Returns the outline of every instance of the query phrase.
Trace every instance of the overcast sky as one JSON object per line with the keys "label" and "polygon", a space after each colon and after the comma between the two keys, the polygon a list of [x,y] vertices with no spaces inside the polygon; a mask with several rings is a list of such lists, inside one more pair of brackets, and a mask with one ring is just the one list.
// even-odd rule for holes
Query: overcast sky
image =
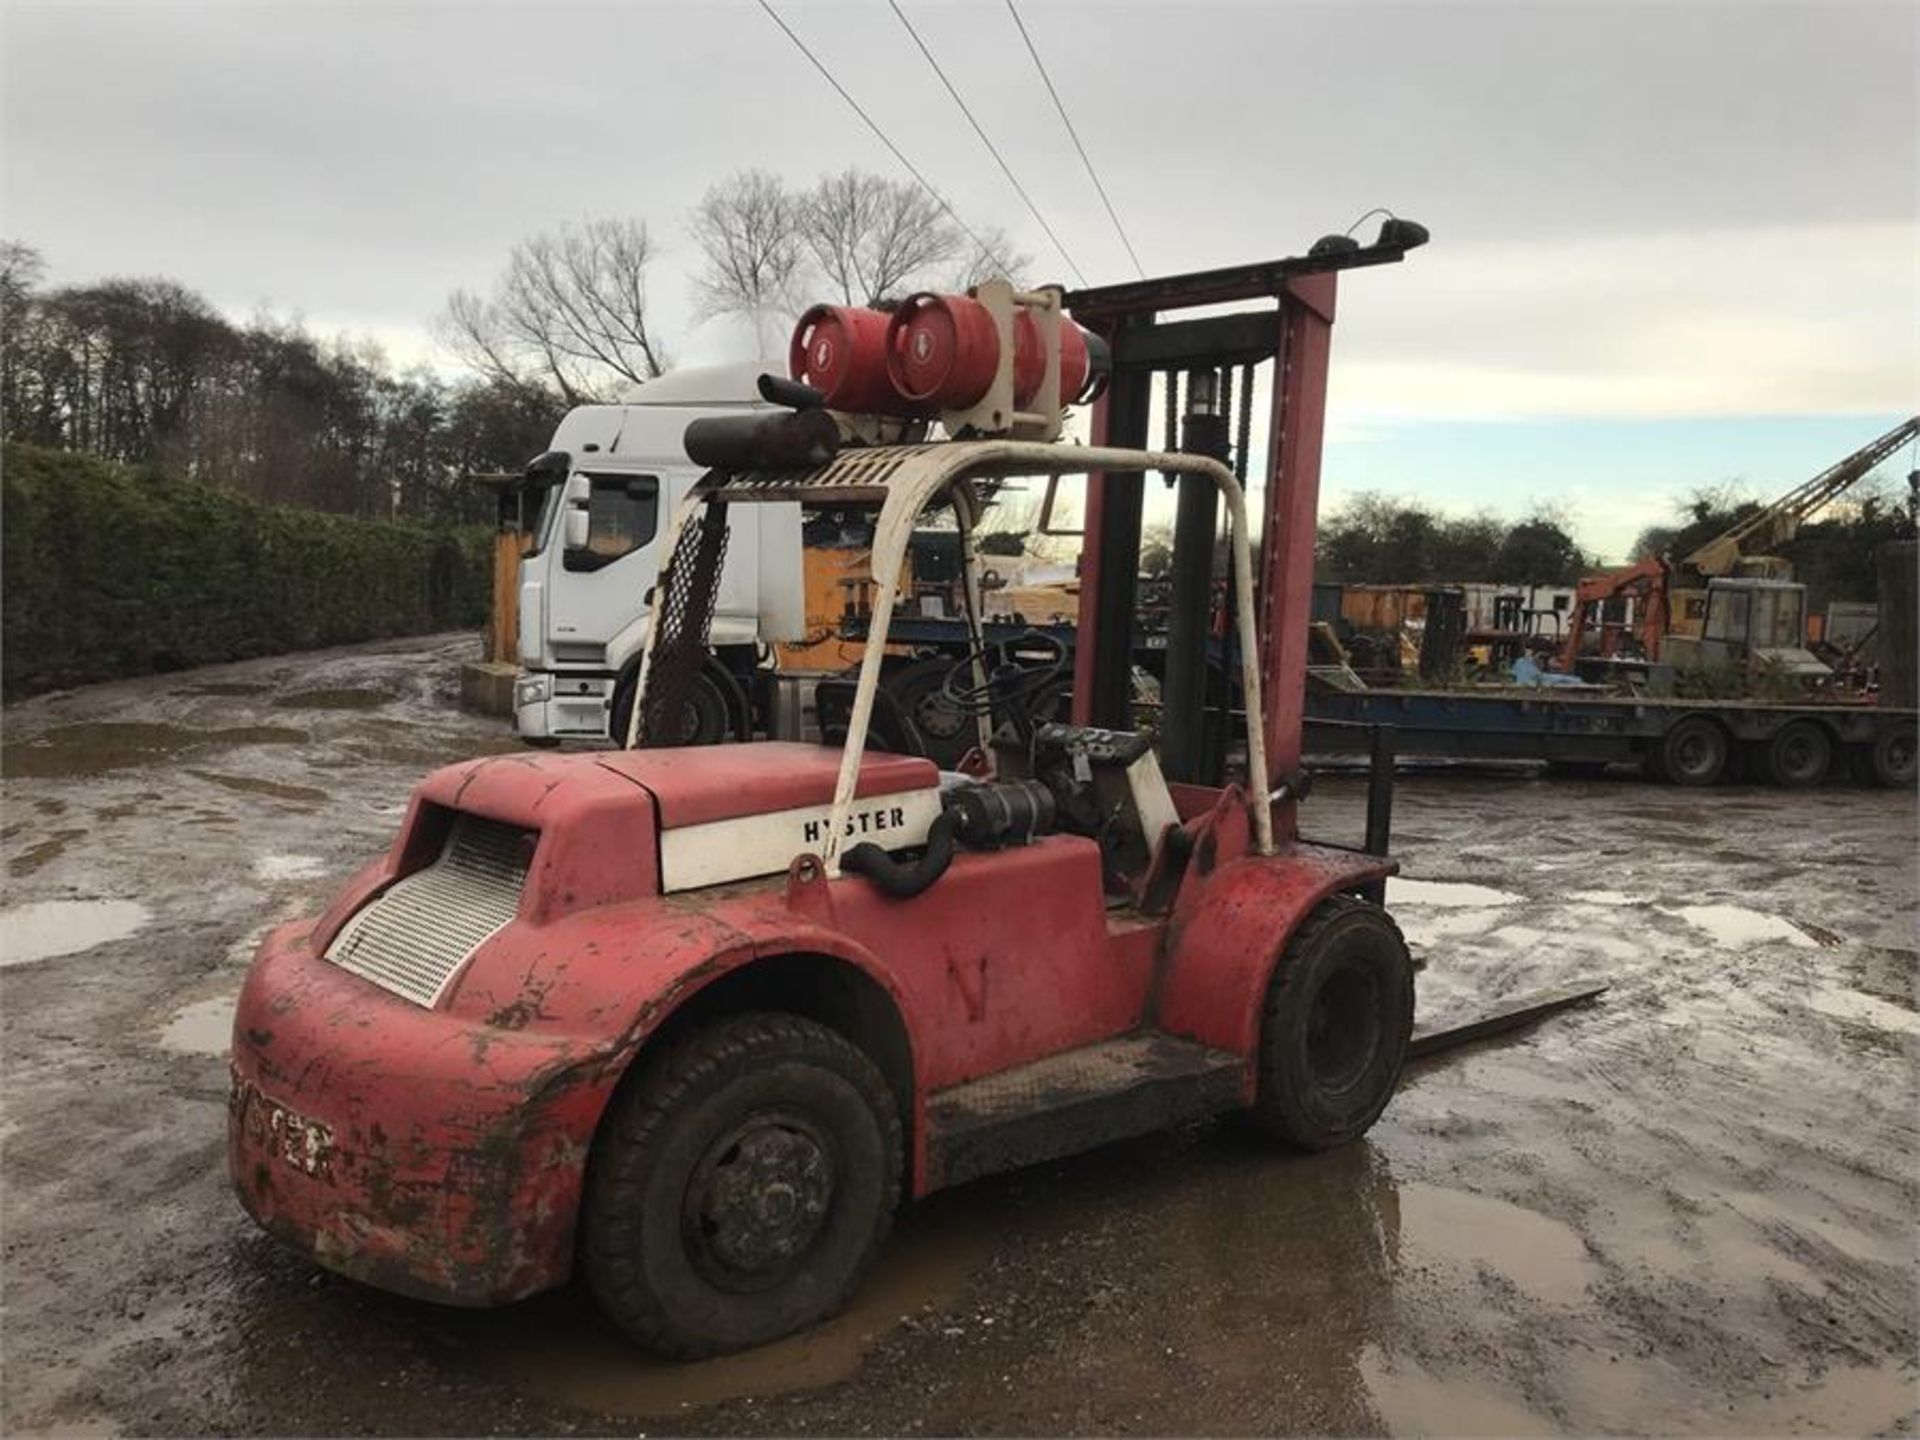
{"label": "overcast sky", "polygon": [[[1920,5],[1878,4],[1057,3],[1018,2],[1148,271],[1163,272],[1290,254],[1377,204],[1423,220],[1435,241],[1405,264],[1343,281],[1325,491],[1331,502],[1366,487],[1421,496],[1452,510],[1565,505],[1587,543],[1615,555],[1693,485],[1743,477],[1759,495],[1783,489],[1920,407],[1920,227]],[[484,287],[515,240],[562,222],[609,214],[645,217],[664,245],[653,294],[660,324],[683,359],[741,358],[743,336],[688,320],[686,213],[713,180],[752,164],[801,180],[849,163],[898,174],[896,164],[755,4],[95,4],[5,3],[3,233],[41,248],[55,282],[151,273],[180,279],[240,318],[263,307],[379,339],[397,361],[434,358],[425,327],[452,286]],[[782,14],[971,222],[1004,224],[1044,276],[1071,277],[882,0],[774,0]],[[1129,264],[999,0],[901,2],[1091,281],[1127,279]]]}

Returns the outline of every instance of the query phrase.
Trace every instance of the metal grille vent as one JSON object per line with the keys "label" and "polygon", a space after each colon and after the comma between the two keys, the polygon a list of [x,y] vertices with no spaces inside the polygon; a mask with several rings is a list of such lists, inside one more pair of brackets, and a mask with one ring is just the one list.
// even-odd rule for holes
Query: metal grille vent
{"label": "metal grille vent", "polygon": [[346,922],[325,955],[330,962],[412,1002],[431,1009],[481,944],[514,918],[530,860],[529,830],[462,814],[456,817],[443,852],[433,864],[399,881]]}
{"label": "metal grille vent", "polygon": [[647,747],[677,746],[691,738],[691,712],[687,702],[694,679],[709,655],[709,638],[728,541],[727,506],[723,501],[708,501],[699,518],[681,532],[670,563],[658,582],[665,587],[660,612],[660,634],[655,637],[638,727],[638,744]]}

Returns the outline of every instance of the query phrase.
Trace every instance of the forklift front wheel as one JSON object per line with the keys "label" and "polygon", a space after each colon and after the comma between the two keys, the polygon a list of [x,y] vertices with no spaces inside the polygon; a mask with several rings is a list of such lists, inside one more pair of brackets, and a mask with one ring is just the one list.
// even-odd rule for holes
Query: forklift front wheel
{"label": "forklift front wheel", "polygon": [[841,1035],[804,1017],[758,1012],[722,1019],[643,1059],[623,1082],[602,1121],[587,1170],[579,1264],[584,1280],[615,1323],[642,1346],[671,1358],[692,1359],[761,1345],[811,1325],[839,1310],[875,1259],[899,1199],[903,1135],[894,1097],[871,1059]]}
{"label": "forklift front wheel", "polygon": [[1335,895],[1322,903],[1293,933],[1269,986],[1262,1027],[1258,1091],[1251,1119],[1265,1132],[1300,1150],[1323,1151],[1360,1136],[1373,1124],[1395,1091],[1411,1034],[1414,1004],[1413,966],[1400,930],[1381,907],[1353,897]]}

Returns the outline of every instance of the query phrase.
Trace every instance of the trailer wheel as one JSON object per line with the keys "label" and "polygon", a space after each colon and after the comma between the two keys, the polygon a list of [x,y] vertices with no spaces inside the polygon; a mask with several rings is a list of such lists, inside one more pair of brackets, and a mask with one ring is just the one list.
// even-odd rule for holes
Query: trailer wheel
{"label": "trailer wheel", "polygon": [[675,1358],[696,1358],[757,1346],[813,1324],[838,1311],[857,1287],[878,1253],[899,1197],[902,1162],[901,1124],[893,1095],[870,1059],[836,1031],[791,1014],[755,1013],[726,1018],[641,1061],[622,1084],[601,1124],[590,1159],[582,1208],[581,1271],[600,1305],[628,1336],[652,1351]]}
{"label": "trailer wheel", "polygon": [[1916,730],[1912,727],[1893,726],[1884,730],[1869,744],[1858,747],[1864,763],[1856,768],[1856,773],[1865,782],[1889,788],[1912,788],[1920,774],[1920,764],[1917,760]]}
{"label": "trailer wheel", "polygon": [[1769,783],[1785,788],[1807,788],[1817,785],[1826,777],[1833,758],[1833,741],[1824,727],[1810,720],[1794,720],[1784,725],[1767,740],[1760,742],[1756,755],[1762,777]]}
{"label": "trailer wheel", "polygon": [[1298,1149],[1318,1151],[1338,1145],[1364,1134],[1384,1109],[1397,1084],[1411,1034],[1414,1003],[1413,967],[1401,932],[1382,908],[1349,896],[1335,896],[1325,901],[1293,932],[1269,986],[1260,1040],[1258,1090],[1250,1118],[1265,1132]]}
{"label": "trailer wheel", "polygon": [[[689,737],[680,743],[687,745],[706,745],[723,743],[732,736],[732,726],[728,701],[712,674],[704,670],[695,674],[688,691],[683,729]],[[609,715],[610,735],[616,746],[624,746],[637,686],[637,671],[623,678],[617,687]]]}
{"label": "trailer wheel", "polygon": [[1730,746],[1726,732],[1715,722],[1700,716],[1688,716],[1669,728],[1656,743],[1657,755],[1650,757],[1656,775],[1669,783],[1685,786],[1712,786],[1722,778],[1727,768]]}

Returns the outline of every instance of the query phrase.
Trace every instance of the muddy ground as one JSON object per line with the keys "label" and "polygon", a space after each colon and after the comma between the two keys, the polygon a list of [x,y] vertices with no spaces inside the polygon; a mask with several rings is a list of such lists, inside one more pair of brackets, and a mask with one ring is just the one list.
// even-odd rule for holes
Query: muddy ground
{"label": "muddy ground", "polygon": [[[5,712],[4,1109],[4,1301],[0,1425],[7,1432],[1344,1432],[1913,1432],[1920,1399],[1915,797],[1876,791],[1658,790],[1628,778],[1550,784],[1523,770],[1425,773],[1402,781],[1396,838],[1409,877],[1390,899],[1422,957],[1422,1018],[1464,1014],[1485,999],[1592,975],[1615,986],[1597,1006],[1418,1067],[1368,1141],[1315,1159],[1278,1155],[1227,1126],[1204,1126],[948,1192],[912,1210],[852,1311],[820,1332],[743,1357],[675,1369],[634,1356],[572,1291],[491,1313],[450,1312],[333,1280],[255,1234],[228,1194],[223,1165],[225,1011],[260,927],[314,904],[390,834],[411,780],[433,764],[510,743],[497,724],[452,711],[453,667],[470,642],[446,637],[243,664],[41,698]],[[1330,778],[1305,812],[1319,834],[1358,837],[1360,782]]]}

